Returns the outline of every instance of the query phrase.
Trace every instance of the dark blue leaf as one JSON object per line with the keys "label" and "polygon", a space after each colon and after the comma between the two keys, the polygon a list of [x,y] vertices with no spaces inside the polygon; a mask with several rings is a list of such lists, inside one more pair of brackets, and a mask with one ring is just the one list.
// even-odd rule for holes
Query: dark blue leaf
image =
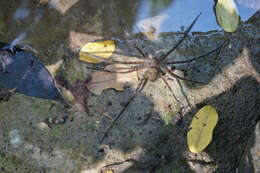
{"label": "dark blue leaf", "polygon": [[16,89],[17,92],[30,96],[35,97],[54,100],[63,100],[59,92],[55,86],[53,79],[49,72],[41,62],[33,55],[27,52],[20,50],[16,50],[12,51],[5,49],[0,49],[0,84],[10,89]]}

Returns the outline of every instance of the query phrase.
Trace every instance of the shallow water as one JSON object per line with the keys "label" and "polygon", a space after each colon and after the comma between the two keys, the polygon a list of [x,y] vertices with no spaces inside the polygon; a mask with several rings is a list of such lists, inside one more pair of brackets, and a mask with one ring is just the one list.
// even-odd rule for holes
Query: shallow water
{"label": "shallow water", "polygon": [[[172,124],[168,125],[179,108],[162,82],[158,80],[157,83],[150,83],[129,106],[124,116],[109,135],[104,144],[100,145],[99,139],[111,121],[122,108],[126,102],[133,94],[133,88],[128,88],[123,92],[116,92],[111,89],[105,91],[99,96],[87,92],[78,86],[73,86],[79,97],[88,95],[86,106],[90,112],[82,112],[79,108],[77,103],[73,102],[68,109],[59,103],[14,93],[8,101],[2,101],[0,105],[0,172],[2,171],[1,161],[5,162],[4,168],[11,173],[18,169],[22,172],[29,172],[30,168],[36,170],[30,172],[73,172],[90,173],[93,167],[112,163],[130,158],[138,159],[141,163],[155,161],[165,158],[165,154],[175,159],[170,163],[162,162],[158,164],[162,168],[166,163],[166,171],[168,166],[181,172],[191,172],[191,166],[186,163],[187,157],[183,155],[187,150],[185,140],[186,129],[177,127]],[[186,28],[201,11],[202,15],[194,26],[193,31],[202,31],[221,30],[216,23],[213,10],[213,0],[203,2],[196,0],[149,0],[114,1],[90,0],[10,0],[6,1],[2,0],[0,4],[0,42],[10,42],[22,35],[26,36],[23,41],[38,52],[37,57],[46,65],[52,65],[59,64],[61,59],[65,61],[60,68],[60,72],[71,85],[78,79],[84,80],[92,71],[86,68],[85,63],[78,60],[78,53],[81,47],[87,42],[99,39],[119,38],[118,47],[130,53],[128,45],[136,41],[140,44],[144,43],[142,48],[153,55],[160,50],[170,50],[183,35],[178,32]],[[249,89],[250,97],[245,97],[246,90],[239,92],[236,87],[233,92],[228,90],[237,85],[237,80],[240,76],[240,67],[236,60],[240,55],[240,51],[246,43],[252,52],[258,50],[253,41],[254,35],[259,32],[252,25],[239,32],[231,35],[216,31],[208,33],[195,33],[180,45],[180,50],[176,51],[177,60],[200,54],[216,47],[222,43],[224,37],[230,37],[231,45],[223,51],[221,56],[213,55],[211,60],[207,59],[186,66],[189,79],[203,80],[207,81],[207,85],[197,86],[184,83],[181,88],[176,81],[170,81],[176,95],[186,104],[184,91],[194,104],[207,102],[215,104],[216,98],[221,98],[226,93],[231,95],[219,100],[219,110],[222,115],[237,117],[238,109],[229,107],[233,102],[240,106],[239,100],[255,104],[258,97],[254,89]],[[243,21],[247,20],[259,7],[258,0],[236,0]],[[142,31],[150,31],[152,25],[157,33],[162,35],[161,42],[154,42],[140,39],[138,34],[128,37],[130,33]],[[50,128],[44,123],[51,118],[56,119],[67,115],[69,119],[65,124],[52,124]],[[152,111],[152,118],[144,125],[140,125],[139,120]],[[184,114],[192,117],[193,112],[189,112]],[[250,106],[244,115],[252,111]],[[140,27],[140,23],[147,24],[144,28]],[[235,100],[234,93],[239,93]],[[219,160],[224,162],[229,158]],[[140,53],[135,50],[133,54]],[[255,70],[251,65],[249,69]],[[242,80],[242,84],[248,84]],[[144,173],[141,169],[138,173]]]}
{"label": "shallow water", "polygon": [[[195,17],[201,12],[202,14],[192,30],[206,32],[212,30],[222,30],[216,23],[213,9],[214,1],[212,0],[201,3],[199,0],[166,0],[162,1],[142,0],[136,0],[123,2],[117,1],[94,1],[72,0],[26,0],[18,2],[13,0],[0,2],[0,42],[9,42],[24,31],[28,34],[25,41],[37,49],[46,49],[46,47],[56,41],[70,37],[72,31],[75,31],[93,36],[109,38],[112,36],[121,36],[128,33],[143,31],[149,31],[152,26],[155,29],[156,33],[167,32],[180,31],[188,27]],[[240,14],[243,21],[247,20],[256,10],[260,8],[260,3],[256,0],[237,0],[236,2]]]}

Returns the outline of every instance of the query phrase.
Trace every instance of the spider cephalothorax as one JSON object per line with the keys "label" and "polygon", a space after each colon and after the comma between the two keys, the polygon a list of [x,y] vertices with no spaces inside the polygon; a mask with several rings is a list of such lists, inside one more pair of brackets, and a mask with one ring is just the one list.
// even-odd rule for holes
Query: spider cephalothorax
{"label": "spider cephalothorax", "polygon": [[153,82],[157,80],[159,76],[159,69],[160,71],[159,67],[151,67],[147,69],[146,76],[149,81]]}

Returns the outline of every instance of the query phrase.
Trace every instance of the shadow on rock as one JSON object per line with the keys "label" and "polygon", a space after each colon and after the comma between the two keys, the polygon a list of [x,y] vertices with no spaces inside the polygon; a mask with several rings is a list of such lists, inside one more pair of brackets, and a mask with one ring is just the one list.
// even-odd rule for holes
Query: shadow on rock
{"label": "shadow on rock", "polygon": [[219,116],[219,121],[214,132],[212,142],[205,151],[208,155],[208,157],[204,154],[195,155],[191,154],[189,160],[194,164],[195,172],[200,172],[202,171],[223,173],[230,172],[254,172],[254,164],[252,161],[252,156],[250,150],[255,145],[260,145],[255,143],[255,133],[254,133],[256,125],[260,117],[260,110],[258,106],[260,103],[259,83],[252,77],[245,77],[240,80],[231,88],[225,92],[205,100],[197,106],[201,107],[207,104],[214,106],[218,110]]}

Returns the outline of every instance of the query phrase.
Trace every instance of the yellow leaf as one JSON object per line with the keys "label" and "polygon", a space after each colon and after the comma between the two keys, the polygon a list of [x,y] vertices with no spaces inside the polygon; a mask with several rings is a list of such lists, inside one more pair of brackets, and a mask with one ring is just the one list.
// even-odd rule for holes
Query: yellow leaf
{"label": "yellow leaf", "polygon": [[[103,61],[102,58],[105,59],[109,58],[114,52],[116,47],[115,45],[116,45],[115,41],[111,40],[107,40],[105,41],[97,41],[88,43],[83,46],[79,54],[79,59],[86,62],[91,63],[98,63]],[[99,57],[101,58],[98,58]]]}
{"label": "yellow leaf", "polygon": [[240,19],[239,15],[235,2],[232,0],[217,0],[215,7],[215,11],[218,24],[227,32],[235,32],[239,24]]}
{"label": "yellow leaf", "polygon": [[[92,92],[98,95],[102,93],[102,91],[109,88],[113,88],[119,91],[120,91],[124,90],[124,86],[126,83],[130,83],[134,84],[138,82],[137,72],[135,71],[127,73],[113,73],[101,71],[96,71],[98,72],[93,73],[91,81],[87,83],[87,88]],[[109,65],[105,68],[106,70],[119,71],[124,72],[122,71],[127,71],[129,70],[129,66],[120,64],[112,64],[114,65]]]}
{"label": "yellow leaf", "polygon": [[212,134],[215,126],[216,126],[218,119],[218,114],[215,108],[209,105],[206,105],[197,112],[195,116],[194,116],[190,125],[190,129],[187,135],[187,139],[189,150],[194,153],[198,153],[204,150],[211,141],[212,139]]}

